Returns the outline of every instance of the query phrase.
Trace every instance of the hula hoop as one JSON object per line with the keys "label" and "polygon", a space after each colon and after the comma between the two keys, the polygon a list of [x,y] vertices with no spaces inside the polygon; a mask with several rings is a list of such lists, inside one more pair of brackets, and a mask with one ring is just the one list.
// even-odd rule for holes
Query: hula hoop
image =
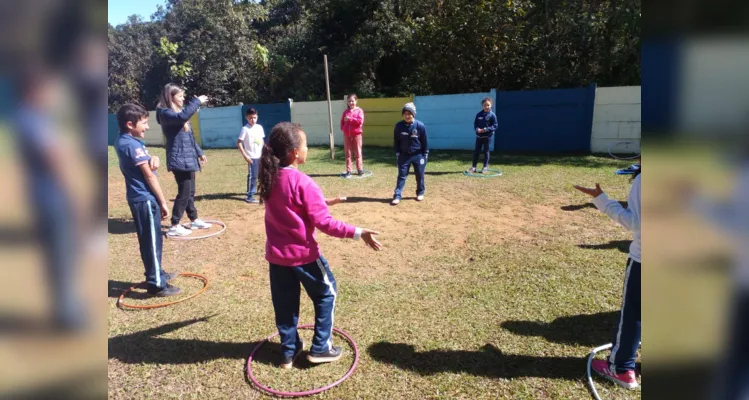
{"label": "hula hoop", "polygon": [[[356,368],[359,358],[359,350],[354,340],[346,332],[333,327],[333,331],[340,334],[350,343],[354,350],[354,360],[351,367],[343,377],[333,383],[326,386],[307,391],[297,392],[284,392],[272,389],[261,384],[257,381],[252,372],[251,365],[252,360],[257,351],[267,342],[271,339],[279,335],[279,332],[267,337],[253,349],[247,361],[247,375],[251,382],[259,389],[273,395],[281,397],[301,397],[320,393],[338,385],[351,376]],[[307,329],[314,328],[313,324],[299,325],[296,329]]]}
{"label": "hula hoop", "polygon": [[207,278],[199,274],[191,273],[181,273],[177,275],[179,276],[194,277],[202,280],[204,284],[202,289],[197,293],[179,300],[160,304],[150,305],[135,305],[124,303],[123,300],[126,294],[138,287],[146,283],[145,281],[137,284],[128,289],[120,295],[117,303],[119,307],[123,308],[140,309],[150,309],[163,307],[183,302],[198,296],[205,292],[209,285]]}
{"label": "hula hoop", "polygon": [[349,177],[344,176],[347,174],[345,172],[340,174],[340,177],[344,179],[361,179],[369,177],[373,175],[372,171],[363,169],[362,172],[364,173],[360,176],[358,176],[360,175],[352,173]]}
{"label": "hula hoop", "polygon": [[470,172],[470,170],[467,170],[462,173],[466,176],[474,178],[488,178],[500,176],[502,175],[502,171],[495,169],[487,169],[487,171],[494,172],[491,174],[484,174],[477,171],[478,172]]}
{"label": "hula hoop", "polygon": [[609,349],[613,346],[612,343],[607,343],[609,344],[602,345],[593,349],[590,354],[588,358],[587,365],[587,374],[588,384],[590,389],[593,396],[596,400],[602,400],[599,396],[597,391],[594,386],[591,374],[591,367],[592,361],[595,356],[595,354],[599,352],[604,350]]}
{"label": "hula hoop", "polygon": [[640,157],[641,157],[641,152],[636,155],[631,157],[619,157],[613,154],[612,151],[612,147],[613,147],[620,144],[631,144],[637,142],[635,141],[621,141],[612,144],[609,146],[608,151],[609,155],[614,158],[620,160],[627,160],[636,159]]}
{"label": "hula hoop", "polygon": [[222,226],[221,230],[204,236],[200,236],[196,237],[191,235],[185,236],[171,236],[167,235],[168,238],[175,240],[196,240],[203,239],[211,237],[216,236],[222,233],[226,230],[226,224],[220,221],[216,220],[207,220],[203,222],[216,224]]}

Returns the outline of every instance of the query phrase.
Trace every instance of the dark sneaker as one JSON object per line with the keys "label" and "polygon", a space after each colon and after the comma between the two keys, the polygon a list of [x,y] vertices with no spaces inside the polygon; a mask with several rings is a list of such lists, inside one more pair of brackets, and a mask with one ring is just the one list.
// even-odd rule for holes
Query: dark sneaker
{"label": "dark sneaker", "polygon": [[304,344],[303,339],[301,342],[296,345],[296,349],[295,354],[291,357],[285,356],[287,357],[283,357],[280,367],[284,369],[288,369],[292,368],[294,362],[299,355],[300,355],[304,348]]}
{"label": "dark sneaker", "polygon": [[324,353],[314,353],[310,352],[307,356],[308,361],[315,364],[323,363],[332,362],[336,361],[340,359],[342,355],[342,348],[338,346],[333,346],[332,349]]}
{"label": "dark sneaker", "polygon": [[259,200],[253,197],[254,198],[246,199],[245,201],[250,204],[259,204],[260,202]]}
{"label": "dark sneaker", "polygon": [[351,172],[347,172],[343,174],[342,177],[345,178],[350,178],[351,176]]}
{"label": "dark sneaker", "polygon": [[154,289],[148,288],[148,294],[153,296],[160,297],[167,297],[177,295],[181,293],[181,289],[177,287],[170,284],[168,284],[162,289]]}
{"label": "dark sneaker", "polygon": [[361,176],[363,175],[363,170],[358,170],[357,173],[360,177]]}

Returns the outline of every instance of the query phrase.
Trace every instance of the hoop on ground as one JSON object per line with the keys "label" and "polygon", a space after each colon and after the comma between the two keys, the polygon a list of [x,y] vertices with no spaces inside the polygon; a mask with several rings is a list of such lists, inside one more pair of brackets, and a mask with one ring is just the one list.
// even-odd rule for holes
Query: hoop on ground
{"label": "hoop on ground", "polygon": [[177,276],[195,277],[203,281],[203,288],[197,293],[175,301],[152,305],[137,305],[124,303],[123,298],[130,292],[140,286],[146,284],[145,281],[137,284],[131,287],[121,294],[118,300],[117,304],[120,308],[141,309],[150,309],[163,307],[183,302],[198,296],[205,292],[209,286],[207,278],[199,274],[191,273],[181,273]]}
{"label": "hoop on ground", "polygon": [[597,353],[601,351],[609,349],[613,347],[612,343],[608,343],[597,347],[592,350],[588,358],[587,365],[587,375],[588,385],[594,398],[597,400],[602,400],[599,396],[597,391],[594,386],[591,373],[591,367],[592,361]]}
{"label": "hoop on ground", "polygon": [[[169,239],[178,240],[195,240],[204,239],[215,236],[219,235],[226,230],[226,224],[220,221],[216,220],[207,220],[203,222],[210,223],[219,225],[223,228],[221,230],[202,236],[194,236],[190,235],[186,236],[172,236],[166,235]],[[193,230],[194,232],[199,230]]]}
{"label": "hoop on ground", "polygon": [[488,178],[497,177],[502,175],[501,171],[497,169],[487,169],[488,173],[486,174],[482,173],[477,170],[476,172],[472,172],[468,169],[462,173],[466,176],[474,178]]}
{"label": "hoop on ground", "polygon": [[[320,393],[338,385],[350,377],[353,373],[358,363],[359,357],[359,351],[355,341],[346,332],[333,327],[333,331],[343,336],[350,344],[354,350],[354,360],[350,368],[345,375],[336,381],[329,385],[307,391],[295,392],[285,392],[276,390],[263,385],[257,381],[252,371],[251,365],[253,358],[259,349],[266,343],[275,337],[280,335],[276,333],[267,337],[253,349],[247,361],[246,367],[247,369],[247,375],[251,382],[260,390],[275,396],[284,397],[301,397]],[[296,329],[315,329],[313,324],[299,325]]]}
{"label": "hoop on ground", "polygon": [[373,174],[371,170],[367,170],[363,169],[362,171],[363,173],[361,176],[357,174],[352,173],[350,176],[346,177],[346,173],[345,172],[340,174],[340,177],[344,179],[363,179],[369,177],[371,177]]}
{"label": "hoop on ground", "polygon": [[628,150],[632,147],[636,146],[638,149],[640,146],[640,141],[636,140],[629,140],[627,141],[622,141],[614,143],[609,145],[608,152],[610,156],[616,159],[621,160],[627,160],[636,159],[641,157],[641,152],[638,151],[636,155],[629,157],[621,157],[617,156],[611,151],[613,147],[621,145],[625,145],[623,150]]}

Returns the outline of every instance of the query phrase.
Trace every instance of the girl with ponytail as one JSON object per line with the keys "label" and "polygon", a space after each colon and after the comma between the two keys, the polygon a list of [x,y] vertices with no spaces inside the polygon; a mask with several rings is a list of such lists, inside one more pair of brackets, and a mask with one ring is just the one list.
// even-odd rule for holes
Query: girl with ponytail
{"label": "girl with ponytail", "polygon": [[301,283],[314,305],[316,322],[314,336],[307,358],[311,363],[324,363],[338,360],[342,354],[342,347],[332,346],[332,333],[337,284],[326,259],[322,256],[314,234],[316,229],[328,235],[340,238],[361,239],[375,251],[382,247],[375,237],[378,233],[369,229],[359,228],[334,219],[328,210],[328,206],[344,200],[340,198],[326,200],[317,184],[308,176],[297,169],[305,163],[307,155],[306,135],[300,125],[284,121],[274,126],[264,146],[260,163],[260,197],[265,201],[266,259],[269,263],[271,292],[276,324],[280,335],[283,357],[279,364],[283,368],[291,368],[295,358],[303,351],[304,344],[297,332]]}

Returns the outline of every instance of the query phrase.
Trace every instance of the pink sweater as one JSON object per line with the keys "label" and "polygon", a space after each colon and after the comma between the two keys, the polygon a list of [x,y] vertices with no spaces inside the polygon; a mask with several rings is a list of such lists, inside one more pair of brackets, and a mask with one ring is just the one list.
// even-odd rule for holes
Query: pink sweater
{"label": "pink sweater", "polygon": [[280,170],[272,191],[265,205],[266,251],[266,259],[269,263],[285,266],[297,266],[311,263],[320,257],[319,247],[314,235],[315,228],[328,235],[340,238],[354,238],[357,228],[332,218],[320,188],[310,177],[294,168],[287,167]]}
{"label": "pink sweater", "polygon": [[[340,124],[340,128],[343,132],[345,136],[354,136],[362,134],[363,130],[362,130],[364,119],[364,113],[362,109],[356,106],[353,110],[348,108],[344,111],[342,115]],[[350,119],[349,121],[344,121],[347,115]]]}

